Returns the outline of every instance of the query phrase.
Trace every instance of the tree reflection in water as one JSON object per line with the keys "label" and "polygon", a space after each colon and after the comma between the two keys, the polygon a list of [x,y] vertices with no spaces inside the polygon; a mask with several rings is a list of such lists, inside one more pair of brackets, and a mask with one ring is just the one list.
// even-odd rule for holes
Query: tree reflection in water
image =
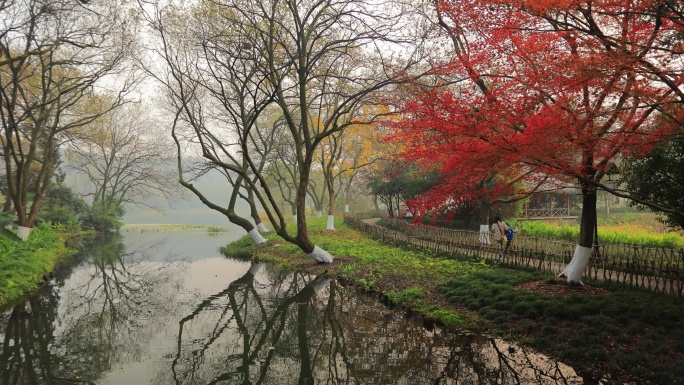
{"label": "tree reflection in water", "polygon": [[85,247],[86,252],[62,264],[60,276],[53,285],[27,301],[14,307],[6,323],[0,355],[0,384],[38,385],[93,384],[122,359],[139,359],[142,353],[139,348],[149,337],[151,328],[155,324],[145,321],[156,314],[166,313],[171,293],[167,288],[181,277],[182,263],[151,263],[150,248],[127,251],[119,235],[99,237]]}
{"label": "tree reflection in water", "polygon": [[[81,383],[183,385],[230,384],[572,384],[583,382],[570,368],[496,339],[459,335],[438,329],[426,329],[419,320],[404,317],[402,313],[388,309],[373,298],[360,296],[336,282],[324,278],[283,272],[275,268],[253,263],[249,265],[219,258],[192,262],[161,262],[156,250],[126,250],[119,238],[97,239],[84,257],[62,265],[64,272],[42,293],[0,316],[0,385],[56,385]],[[229,284],[223,282],[227,274],[236,280]]]}
{"label": "tree reflection in water", "polygon": [[540,355],[524,351],[501,340],[470,336],[461,336],[438,329],[428,330],[415,320],[407,320],[401,315],[384,307],[371,298],[359,297],[329,279],[265,269],[261,265],[252,263],[249,271],[220,292],[207,298],[179,322],[176,353],[171,365],[171,373],[161,370],[155,381],[158,385],[172,383],[177,385],[212,384],[582,384],[582,379],[570,368]]}
{"label": "tree reflection in water", "polygon": [[51,306],[44,306],[46,301],[51,301],[50,296],[45,296],[38,299],[32,299],[14,307],[9,317],[4,333],[2,351],[0,355],[0,384],[60,384],[91,383],[73,375],[70,363],[58,363],[57,356],[51,348],[55,340],[52,325],[55,315]]}

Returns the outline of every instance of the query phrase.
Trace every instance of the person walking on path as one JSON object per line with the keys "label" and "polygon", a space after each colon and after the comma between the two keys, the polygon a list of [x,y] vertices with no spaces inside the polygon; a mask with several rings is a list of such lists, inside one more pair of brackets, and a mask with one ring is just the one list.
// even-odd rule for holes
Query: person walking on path
{"label": "person walking on path", "polygon": [[[497,259],[503,259],[504,247],[504,243],[506,240],[506,234],[508,231],[508,225],[503,221],[499,215],[494,216],[494,222],[491,229],[493,236],[494,241],[497,246]],[[509,247],[509,244],[505,245]]]}
{"label": "person walking on path", "polygon": [[508,256],[508,251],[510,248],[512,241],[514,237],[514,233],[518,231],[518,228],[508,227],[508,230],[505,231],[506,241],[506,242],[503,254]]}

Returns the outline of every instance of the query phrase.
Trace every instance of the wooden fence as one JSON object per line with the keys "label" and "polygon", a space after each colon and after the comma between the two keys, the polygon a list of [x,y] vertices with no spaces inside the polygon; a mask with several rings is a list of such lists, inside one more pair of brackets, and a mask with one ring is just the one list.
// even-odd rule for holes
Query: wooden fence
{"label": "wooden fence", "polygon": [[[607,244],[596,247],[584,275],[585,279],[617,282],[672,295],[684,295],[684,250],[680,249],[659,248],[617,244]],[[498,254],[498,246],[489,242],[489,235],[483,236],[477,231],[459,230],[423,225],[416,225],[397,218],[382,218],[387,227],[367,223],[355,216],[345,216],[344,220],[346,224],[368,234],[374,238],[403,247],[426,251],[455,258],[461,258],[465,255],[476,259],[495,260]],[[555,274],[559,274],[571,260],[575,249],[575,243],[532,237],[516,236],[509,251],[504,258],[504,264],[530,268]],[[367,219],[367,215],[360,217]]]}

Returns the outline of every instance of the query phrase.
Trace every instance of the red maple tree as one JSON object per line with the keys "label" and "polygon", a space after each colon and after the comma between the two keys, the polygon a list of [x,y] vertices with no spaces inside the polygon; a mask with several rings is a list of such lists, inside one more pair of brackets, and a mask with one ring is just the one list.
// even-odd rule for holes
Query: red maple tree
{"label": "red maple tree", "polygon": [[[596,222],[596,190],[601,187],[623,197],[631,197],[628,193],[605,185],[601,180],[621,157],[644,154],[681,128],[682,118],[681,78],[667,61],[676,59],[679,43],[674,32],[681,32],[681,25],[663,16],[672,14],[661,10],[656,26],[651,11],[658,9],[656,2],[612,1],[435,1],[437,18],[453,48],[453,57],[434,71],[437,78],[446,80],[438,87],[427,88],[414,85],[396,103],[405,118],[396,124],[395,139],[409,144],[404,156],[439,165],[442,183],[422,198],[424,209],[436,208],[454,200],[466,198],[489,202],[530,193],[547,178],[560,181],[573,180],[579,185],[583,199],[580,235],[574,258],[564,273],[570,282],[578,282],[590,256]],[[669,50],[663,49],[669,37]],[[519,184],[524,179],[533,183]]]}

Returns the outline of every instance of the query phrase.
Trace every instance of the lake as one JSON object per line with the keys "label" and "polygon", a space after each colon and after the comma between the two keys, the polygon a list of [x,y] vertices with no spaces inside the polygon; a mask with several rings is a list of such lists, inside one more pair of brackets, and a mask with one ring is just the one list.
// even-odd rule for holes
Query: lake
{"label": "lake", "polygon": [[218,249],[243,235],[235,231],[211,235],[202,229],[193,231],[125,233],[84,243],[80,252],[60,265],[53,280],[34,296],[0,315],[0,384],[361,384],[582,384],[585,380],[568,366],[497,338],[448,331],[387,307],[376,299],[329,278],[284,272],[273,267],[224,257]]}

